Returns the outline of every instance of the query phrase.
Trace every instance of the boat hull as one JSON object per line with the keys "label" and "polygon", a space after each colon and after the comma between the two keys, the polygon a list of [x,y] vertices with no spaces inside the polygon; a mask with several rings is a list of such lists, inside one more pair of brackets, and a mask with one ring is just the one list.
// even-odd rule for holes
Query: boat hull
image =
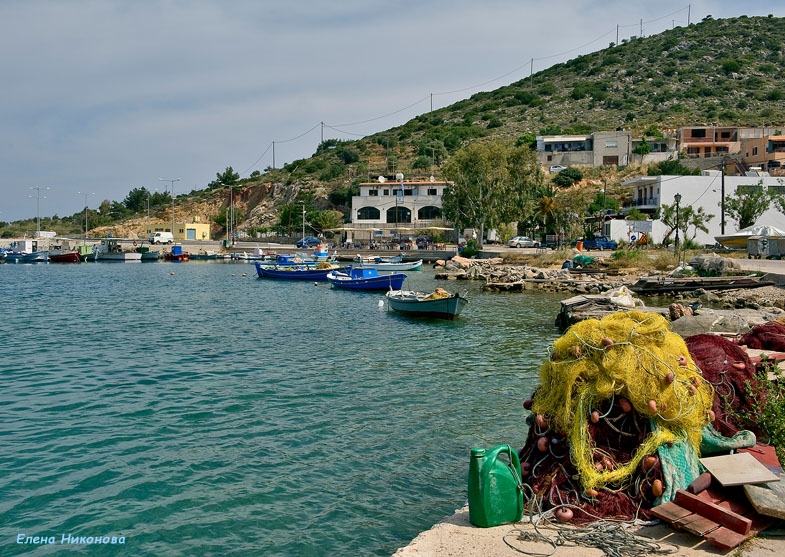
{"label": "boat hull", "polygon": [[259,277],[286,280],[327,281],[327,274],[334,270],[332,267],[321,269],[310,267],[269,267],[258,262],[254,262]]}
{"label": "boat hull", "polygon": [[412,271],[421,270],[423,261],[419,260],[411,262],[379,262],[363,260],[359,261],[355,260],[356,261],[352,264],[358,268],[369,269],[375,269],[381,271]]}
{"label": "boat hull", "polygon": [[393,273],[385,275],[380,275],[374,270],[374,274],[370,276],[363,276],[363,274],[354,271],[363,271],[362,268],[348,272],[349,273],[334,271],[327,274],[327,281],[335,288],[348,290],[367,291],[377,291],[400,290],[407,275],[403,273]]}
{"label": "boat hull", "polygon": [[52,263],[80,263],[81,261],[79,252],[73,251],[72,252],[54,253],[49,253],[49,261]]}
{"label": "boat hull", "polygon": [[448,297],[429,299],[427,294],[419,292],[403,291],[389,291],[387,295],[389,308],[398,313],[409,316],[453,320],[459,315],[468,302],[466,298],[459,294],[453,294]]}

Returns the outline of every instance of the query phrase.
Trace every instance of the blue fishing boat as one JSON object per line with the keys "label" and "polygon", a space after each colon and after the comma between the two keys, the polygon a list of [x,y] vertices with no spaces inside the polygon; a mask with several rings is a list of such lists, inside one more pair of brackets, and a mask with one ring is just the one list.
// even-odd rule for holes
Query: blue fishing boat
{"label": "blue fishing boat", "polygon": [[335,270],[327,274],[327,280],[333,287],[338,288],[352,290],[387,291],[388,290],[400,290],[407,275],[403,273],[379,274],[376,269],[358,268],[350,266],[345,271]]}
{"label": "blue fishing boat", "polygon": [[336,267],[328,263],[322,263],[316,266],[299,265],[269,266],[258,261],[254,261],[258,276],[261,278],[268,278],[290,280],[327,281],[327,274],[336,269]]}

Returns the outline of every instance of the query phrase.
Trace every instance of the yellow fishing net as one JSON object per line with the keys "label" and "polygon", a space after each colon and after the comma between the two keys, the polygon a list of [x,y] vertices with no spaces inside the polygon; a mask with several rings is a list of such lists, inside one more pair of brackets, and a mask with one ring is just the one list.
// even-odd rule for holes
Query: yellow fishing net
{"label": "yellow fishing net", "polygon": [[[691,358],[684,340],[678,335],[668,330],[665,318],[656,314],[639,311],[614,313],[600,320],[590,319],[575,324],[561,337],[554,342],[550,359],[540,367],[540,384],[533,399],[532,412],[542,416],[552,431],[565,433],[569,441],[572,461],[579,473],[584,489],[602,487],[609,484],[622,486],[630,481],[642,459],[665,443],[686,441],[699,453],[702,429],[708,423],[714,390],[704,379]],[[628,405],[642,416],[651,418],[652,430],[629,461],[609,470],[595,465],[595,449],[589,425],[600,407],[608,408],[611,401],[625,409]]]}

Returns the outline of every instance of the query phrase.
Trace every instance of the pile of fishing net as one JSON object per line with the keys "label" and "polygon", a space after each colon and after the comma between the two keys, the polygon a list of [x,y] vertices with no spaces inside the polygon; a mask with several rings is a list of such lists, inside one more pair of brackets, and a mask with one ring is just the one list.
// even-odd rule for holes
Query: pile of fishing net
{"label": "pile of fishing net", "polygon": [[553,344],[550,358],[541,367],[539,384],[532,399],[524,404],[532,410],[528,439],[519,454],[524,482],[531,487],[540,508],[572,508],[569,514],[577,523],[601,518],[647,518],[650,507],[671,499],[677,489],[683,489],[700,473],[697,462],[704,428],[714,416],[711,411],[714,397],[712,385],[703,378],[682,338],[669,330],[664,316],[639,311],[614,313],[600,320],[590,319],[575,324]]}

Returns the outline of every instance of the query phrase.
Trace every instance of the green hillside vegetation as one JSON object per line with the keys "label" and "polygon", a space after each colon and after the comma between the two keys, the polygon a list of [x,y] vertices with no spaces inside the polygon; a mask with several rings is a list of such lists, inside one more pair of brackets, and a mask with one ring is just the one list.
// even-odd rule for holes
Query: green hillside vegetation
{"label": "green hillside vegetation", "polygon": [[[400,126],[357,140],[325,140],[311,158],[292,161],[280,169],[266,168],[240,180],[229,167],[202,190],[178,197],[176,203],[211,203],[225,211],[213,218],[217,236],[224,229],[230,184],[234,186],[243,230],[284,232],[300,222],[301,207],[305,205],[310,223],[320,219],[322,211],[338,211],[348,220],[351,198],[360,182],[401,172],[409,179],[443,176],[444,164],[460,150],[472,142],[498,140],[512,147],[533,147],[536,135],[581,134],[624,127],[637,136],[656,137],[685,125],[785,126],[785,93],[780,76],[785,73],[785,20],[779,17],[742,17],[716,20],[709,15],[701,22],[644,38],[626,41],[554,66],[496,90],[475,94],[470,98],[417,117]],[[582,181],[604,180],[609,195],[621,199],[620,180],[650,171],[637,165],[622,169],[585,169]],[[105,201],[89,221],[93,223],[144,215],[138,203],[129,205],[124,202]],[[70,217],[41,218],[41,228],[68,234],[80,234],[85,222],[82,211]],[[34,219],[12,223],[0,223],[0,235],[7,237],[35,229]],[[154,203],[152,208],[165,210],[166,203]],[[582,212],[587,212],[590,195]]]}

